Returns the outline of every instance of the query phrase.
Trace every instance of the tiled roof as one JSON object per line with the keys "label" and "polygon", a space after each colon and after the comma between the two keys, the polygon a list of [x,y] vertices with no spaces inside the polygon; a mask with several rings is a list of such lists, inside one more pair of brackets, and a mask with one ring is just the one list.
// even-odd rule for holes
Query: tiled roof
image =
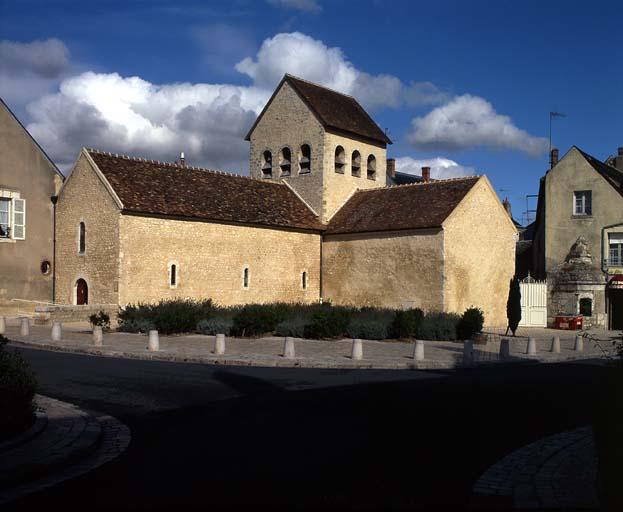
{"label": "tiled roof", "polygon": [[[288,82],[316,115],[325,128],[354,134],[384,144],[392,144],[391,140],[387,136],[361,106],[355,98],[293,76],[286,74],[276,90],[275,95],[284,82]],[[250,135],[261,118],[267,107],[263,110],[247,135],[245,140],[250,140]],[[272,96],[267,105],[272,101]]]}
{"label": "tiled roof", "polygon": [[422,176],[406,173],[399,172],[395,172],[394,176],[388,176],[388,184],[393,185],[401,185],[422,182],[423,180]]}
{"label": "tiled roof", "polygon": [[216,171],[124,156],[89,149],[88,152],[123,204],[123,210],[129,212],[268,226],[312,230],[323,230],[324,226],[305,204],[283,183],[263,181],[248,177]]}
{"label": "tiled roof", "polygon": [[623,196],[623,172],[611,166],[606,164],[594,157],[584,152],[576,146],[576,148],[594,169],[619,192],[619,194]]}
{"label": "tiled roof", "polygon": [[480,178],[476,177],[468,177],[364,190],[357,191],[334,216],[329,223],[326,234],[338,234],[439,227]]}

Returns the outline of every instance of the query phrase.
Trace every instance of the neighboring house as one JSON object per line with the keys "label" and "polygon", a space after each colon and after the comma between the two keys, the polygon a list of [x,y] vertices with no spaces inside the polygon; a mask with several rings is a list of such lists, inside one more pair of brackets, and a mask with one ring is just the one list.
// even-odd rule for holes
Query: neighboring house
{"label": "neighboring house", "polygon": [[552,169],[541,179],[533,244],[533,274],[538,278],[548,280],[548,317],[550,326],[556,315],[582,313],[590,324],[615,329],[623,328],[623,228],[623,148],[619,148],[617,156],[609,159],[609,165],[573,146],[559,162],[557,149],[552,151]]}
{"label": "neighboring house", "polygon": [[61,173],[4,102],[0,99],[0,307],[4,313],[33,310],[37,302],[53,302],[54,247],[54,207],[52,199],[57,193],[64,179]]}
{"label": "neighboring house", "polygon": [[57,285],[59,301],[68,304],[124,304],[175,297],[211,298],[221,304],[281,301],[314,303],[320,300],[363,306],[421,307],[428,310],[461,312],[471,305],[483,307],[488,325],[505,325],[505,307],[509,282],[514,272],[515,228],[485,176],[428,182],[427,176],[420,183],[386,187],[386,145],[390,141],[353,98],[287,75],[248,134],[251,144],[249,177],[83,149],[71,175],[61,191],[57,207],[59,256]]}

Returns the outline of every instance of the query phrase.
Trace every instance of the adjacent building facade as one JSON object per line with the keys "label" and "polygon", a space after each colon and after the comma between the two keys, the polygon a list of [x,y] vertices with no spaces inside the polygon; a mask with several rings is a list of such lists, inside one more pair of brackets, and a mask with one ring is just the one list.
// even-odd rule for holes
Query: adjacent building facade
{"label": "adjacent building facade", "polygon": [[223,305],[273,301],[314,302],[322,300],[360,306],[419,307],[428,310],[461,312],[471,305],[482,307],[488,325],[506,324],[505,306],[509,282],[514,272],[514,254],[517,231],[485,176],[433,181],[425,174],[415,183],[387,187],[388,182],[386,148],[391,141],[353,98],[286,75],[250,131],[250,177],[84,149],[62,190],[57,204],[58,244],[57,301],[67,304],[125,304],[177,297],[210,298]]}
{"label": "adjacent building facade", "polygon": [[603,162],[574,146],[558,162],[558,151],[553,149],[551,170],[541,179],[533,245],[533,274],[540,279],[548,278],[548,324],[552,325],[556,315],[583,314],[590,325],[619,329],[623,328],[623,238],[623,148],[619,148],[617,155],[607,162]]}
{"label": "adjacent building facade", "polygon": [[53,301],[54,265],[54,199],[60,188],[64,177],[4,102],[0,100],[0,309],[6,312],[34,309],[36,303]]}

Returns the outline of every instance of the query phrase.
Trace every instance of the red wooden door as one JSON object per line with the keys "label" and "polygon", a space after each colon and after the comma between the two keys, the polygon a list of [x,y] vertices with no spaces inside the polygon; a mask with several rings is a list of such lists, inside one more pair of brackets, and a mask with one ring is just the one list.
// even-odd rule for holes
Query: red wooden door
{"label": "red wooden door", "polygon": [[88,287],[86,281],[83,279],[78,279],[76,286],[76,305],[84,305],[88,304]]}

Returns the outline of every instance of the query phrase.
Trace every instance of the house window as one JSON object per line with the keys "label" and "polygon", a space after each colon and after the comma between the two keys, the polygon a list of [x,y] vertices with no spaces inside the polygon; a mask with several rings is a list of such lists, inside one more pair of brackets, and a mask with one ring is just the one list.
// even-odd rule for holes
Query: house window
{"label": "house window", "polygon": [[85,224],[84,222],[80,222],[79,227],[79,254],[85,254],[86,246],[86,231]]}
{"label": "house window", "polygon": [[590,298],[582,298],[579,302],[579,313],[584,316],[588,316],[588,317],[592,316],[592,299]]}
{"label": "house window", "polygon": [[376,178],[376,159],[374,155],[369,155],[368,159],[367,160],[367,178],[373,180],[377,179]]}
{"label": "house window", "polygon": [[343,146],[337,146],[335,152],[335,172],[343,174],[345,166],[345,152]]}
{"label": "house window", "polygon": [[608,266],[616,266],[623,267],[623,233],[609,233],[608,238],[609,245],[609,249]]}
{"label": "house window", "polygon": [[262,173],[262,177],[267,178],[272,178],[272,156],[271,152],[267,150],[263,152],[262,159],[262,164],[261,169]]}
{"label": "house window", "polygon": [[361,161],[361,156],[359,152],[355,150],[352,154],[351,161],[351,175],[356,177],[360,177]]}
{"label": "house window", "polygon": [[303,290],[306,290],[307,288],[307,272],[305,271],[303,271],[301,277],[301,285]]}
{"label": "house window", "polygon": [[280,153],[280,164],[281,176],[291,176],[291,152],[288,147],[284,147]]}
{"label": "house window", "polygon": [[41,273],[44,275],[49,275],[51,270],[51,264],[49,261],[45,260],[41,263],[40,267]]}
{"label": "house window", "polygon": [[585,215],[587,216],[592,215],[592,191],[574,191],[574,215],[579,215],[577,216]]}
{"label": "house window", "polygon": [[250,276],[249,269],[248,267],[244,267],[243,272],[243,281],[242,279],[243,288],[247,289],[249,288],[250,280]]}
{"label": "house window", "polygon": [[7,198],[0,198],[0,237],[5,238],[10,238],[10,228],[11,224],[10,219],[11,210],[10,212],[11,199]]}
{"label": "house window", "polygon": [[15,240],[25,240],[25,200],[20,198],[0,197],[0,238],[11,238]]}
{"label": "house window", "polygon": [[169,287],[172,288],[176,288],[179,280],[178,271],[178,265],[175,263],[170,263],[169,266],[169,273],[168,271],[169,279]]}
{"label": "house window", "polygon": [[303,174],[304,173],[311,173],[311,149],[309,145],[305,144],[300,147],[299,168],[299,173]]}

